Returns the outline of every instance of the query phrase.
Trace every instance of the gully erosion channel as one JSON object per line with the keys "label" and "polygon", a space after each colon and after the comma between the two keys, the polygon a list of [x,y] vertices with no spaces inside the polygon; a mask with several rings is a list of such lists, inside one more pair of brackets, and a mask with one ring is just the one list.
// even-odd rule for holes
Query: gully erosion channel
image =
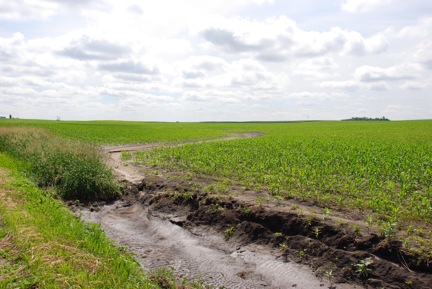
{"label": "gully erosion channel", "polygon": [[[100,224],[108,236],[117,242],[115,244],[128,246],[129,252],[134,254],[137,261],[148,271],[166,267],[174,270],[175,274],[191,281],[195,279],[218,288],[330,288],[363,288],[359,285],[341,284],[331,284],[326,276],[317,277],[309,266],[299,264],[298,260],[290,257],[278,248],[259,242],[253,241],[247,233],[247,227],[241,234],[234,230],[229,233],[230,228],[243,225],[234,222],[238,221],[230,211],[234,210],[242,196],[237,196],[233,204],[232,210],[227,210],[225,217],[215,220],[210,218],[220,218],[208,209],[201,213],[205,216],[200,220],[199,205],[187,205],[183,202],[175,202],[170,198],[159,198],[167,192],[181,191],[188,188],[180,177],[184,173],[176,172],[167,172],[163,175],[149,177],[149,168],[126,163],[121,160],[121,151],[133,151],[150,148],[155,145],[133,145],[107,149],[111,159],[111,163],[120,181],[129,184],[123,198],[112,203],[99,202],[92,207],[76,210],[84,220]],[[192,181],[207,185],[215,182],[207,179],[195,179]],[[263,134],[254,133],[242,137],[257,137]],[[190,216],[195,209],[195,215]]]}

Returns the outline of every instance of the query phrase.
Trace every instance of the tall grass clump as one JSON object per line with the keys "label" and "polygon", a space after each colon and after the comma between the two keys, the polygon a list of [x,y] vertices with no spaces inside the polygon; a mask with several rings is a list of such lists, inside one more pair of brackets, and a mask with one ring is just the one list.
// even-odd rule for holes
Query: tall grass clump
{"label": "tall grass clump", "polygon": [[22,161],[24,166],[23,170],[31,176],[37,183],[41,187],[55,187],[57,192],[62,199],[78,199],[82,200],[95,199],[113,199],[117,197],[119,193],[119,186],[115,179],[111,168],[107,165],[107,161],[106,157],[102,151],[83,142],[67,140],[46,130],[37,128],[4,127],[0,127],[0,151],[5,152],[14,157]]}

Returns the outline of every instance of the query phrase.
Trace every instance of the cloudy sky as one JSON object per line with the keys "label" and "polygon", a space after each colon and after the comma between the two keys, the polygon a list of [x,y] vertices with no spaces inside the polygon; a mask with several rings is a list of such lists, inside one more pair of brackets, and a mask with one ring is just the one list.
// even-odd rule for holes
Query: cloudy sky
{"label": "cloudy sky", "polygon": [[217,121],[331,119],[340,119],[354,116],[385,117],[392,119],[432,119],[432,0],[310,0],[300,1],[278,0],[222,0],[214,1],[192,0],[0,0],[0,116],[12,115],[21,118],[54,119],[59,116],[64,120],[88,120],[101,119],[151,121]]}

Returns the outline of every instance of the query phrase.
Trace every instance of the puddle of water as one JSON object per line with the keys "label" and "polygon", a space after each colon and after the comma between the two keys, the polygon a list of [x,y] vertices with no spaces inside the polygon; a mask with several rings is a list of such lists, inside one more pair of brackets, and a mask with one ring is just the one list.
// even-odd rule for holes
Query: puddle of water
{"label": "puddle of water", "polygon": [[[98,212],[82,211],[82,219],[101,224],[107,235],[116,241],[117,245],[126,245],[131,253],[136,254],[136,259],[143,267],[153,270],[167,266],[174,269],[176,274],[191,280],[198,277],[207,284],[217,287],[238,288],[329,288],[329,282],[317,279],[308,267],[288,262],[283,262],[282,258],[277,259],[268,251],[255,245],[236,248],[224,240],[221,236],[206,229],[198,227],[190,231],[171,223],[168,218],[164,220],[148,215],[148,209],[138,204],[125,208],[118,203],[104,207]],[[335,287],[341,289],[354,288],[347,284],[339,284]]]}

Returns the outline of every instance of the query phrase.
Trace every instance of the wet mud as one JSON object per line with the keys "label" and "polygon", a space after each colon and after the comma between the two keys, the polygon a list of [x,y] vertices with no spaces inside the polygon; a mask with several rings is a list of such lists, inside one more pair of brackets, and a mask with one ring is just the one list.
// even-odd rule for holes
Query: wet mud
{"label": "wet mud", "polygon": [[[83,218],[101,224],[108,236],[114,239],[118,245],[128,245],[128,251],[136,255],[137,261],[148,270],[154,270],[163,267],[173,268],[176,275],[192,280],[200,280],[217,288],[279,288],[321,288],[330,286],[329,282],[316,278],[310,269],[305,266],[295,263],[277,259],[268,247],[252,244],[242,246],[235,242],[227,242],[220,233],[207,226],[193,226],[180,214],[172,214],[159,211],[156,206],[144,206],[138,203],[132,204],[119,202],[104,207],[99,212],[83,211]],[[354,288],[350,286],[340,286],[336,288]],[[188,227],[184,228],[187,221]]]}
{"label": "wet mud", "polygon": [[[325,224],[319,220],[307,221],[305,216],[290,212],[278,211],[266,206],[253,206],[245,202],[192,188],[187,185],[201,180],[191,180],[169,179],[151,176],[146,178],[138,185],[129,185],[125,190],[123,199],[104,206],[99,211],[97,202],[80,212],[85,220],[101,224],[108,236],[114,239],[120,245],[127,245],[130,252],[137,255],[137,261],[149,270],[167,266],[174,269],[177,275],[186,277],[190,280],[199,278],[207,284],[220,288],[314,288],[398,288],[432,288],[432,278],[427,269],[409,264],[414,270],[408,269],[394,259],[397,248],[387,245],[375,234],[355,235],[346,228]],[[361,276],[356,265],[369,258],[372,262],[367,268],[367,276]],[[314,234],[314,228],[318,228],[319,234]],[[329,271],[332,277],[330,284],[328,276]]]}

